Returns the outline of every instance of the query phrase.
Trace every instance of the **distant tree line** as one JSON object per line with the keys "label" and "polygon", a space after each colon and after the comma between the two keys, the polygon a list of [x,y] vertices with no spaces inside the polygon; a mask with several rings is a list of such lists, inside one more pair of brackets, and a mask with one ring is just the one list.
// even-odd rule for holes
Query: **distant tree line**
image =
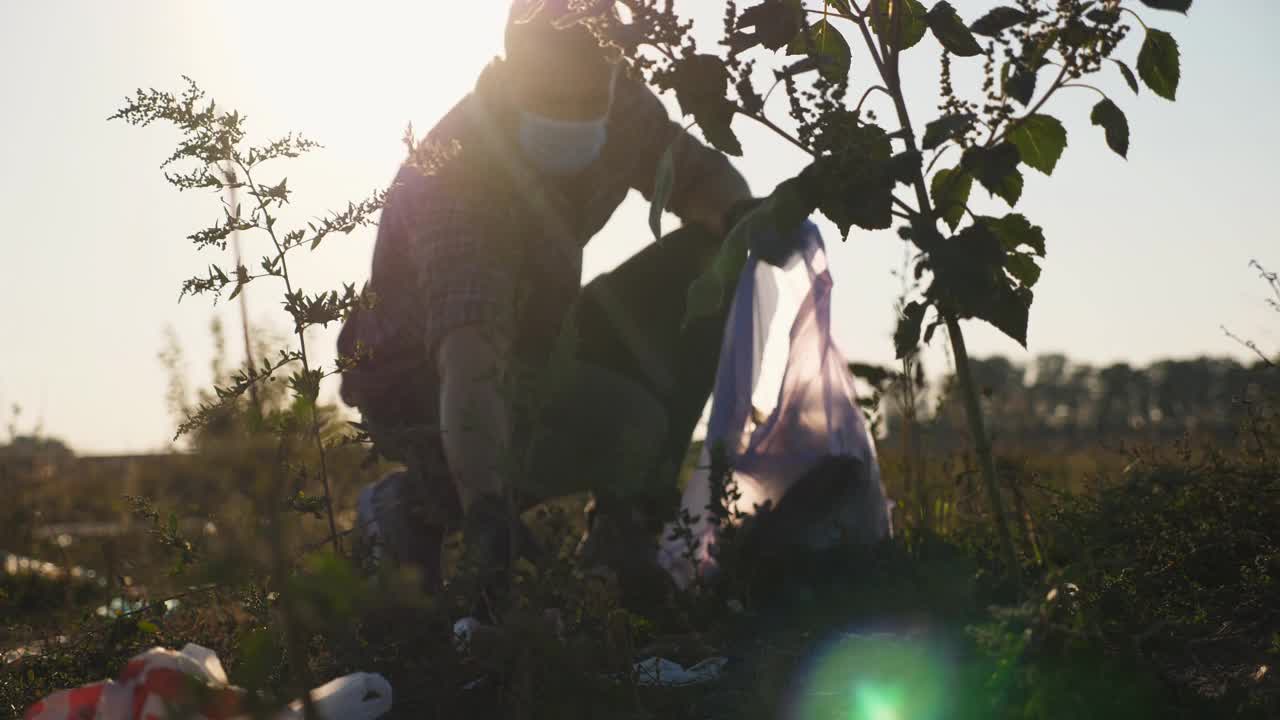
{"label": "distant tree line", "polygon": [[[994,440],[1007,445],[1052,448],[1090,447],[1100,443],[1130,441],[1165,442],[1187,434],[1226,441],[1254,414],[1269,412],[1266,405],[1280,397],[1280,372],[1260,361],[1247,365],[1232,359],[1204,358],[1159,361],[1143,368],[1120,362],[1102,367],[1073,362],[1061,354],[1046,354],[1021,365],[1001,356],[972,360],[973,371]],[[963,447],[967,431],[962,403],[954,390],[954,378],[945,378],[939,386],[929,387],[920,371],[913,376],[916,423],[930,438],[931,447]],[[879,383],[885,397],[881,405],[883,427],[889,444],[901,439],[907,414],[899,382],[890,376]]]}

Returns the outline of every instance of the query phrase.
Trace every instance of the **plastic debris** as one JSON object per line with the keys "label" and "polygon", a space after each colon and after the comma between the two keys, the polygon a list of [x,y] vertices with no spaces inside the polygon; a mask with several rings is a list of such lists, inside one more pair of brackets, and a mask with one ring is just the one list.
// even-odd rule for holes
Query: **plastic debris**
{"label": "plastic debris", "polygon": [[789,245],[798,249],[781,268],[748,257],[740,276],[724,332],[704,448],[681,500],[682,515],[696,519],[683,535],[675,523],[667,524],[657,559],[680,587],[688,587],[697,577],[714,577],[718,565],[714,555],[719,525],[706,509],[711,500],[709,447],[722,442],[740,496],[734,509],[750,515],[757,504],[778,506],[798,482],[830,460],[843,460],[851,472],[842,472],[834,495],[788,539],[815,549],[828,548],[838,543],[871,544],[892,535],[891,502],[884,494],[874,443],[860,407],[848,362],[831,337],[831,277],[821,236],[815,224],[806,221]]}
{"label": "plastic debris", "polygon": [[705,659],[687,668],[665,658],[651,657],[635,664],[633,669],[637,685],[649,687],[680,687],[705,683],[719,678],[728,662],[727,658],[718,656]]}
{"label": "plastic debris", "polygon": [[[133,657],[116,678],[57,692],[31,706],[24,715],[24,720],[171,720],[249,720],[241,707],[246,694],[244,690],[230,685],[220,660],[212,650],[189,643],[180,652],[157,647]],[[392,689],[387,680],[379,674],[355,673],[333,680],[311,691],[311,699],[323,720],[375,720],[388,712],[392,705]],[[300,720],[304,717],[302,700],[296,700],[273,715],[273,720]]]}

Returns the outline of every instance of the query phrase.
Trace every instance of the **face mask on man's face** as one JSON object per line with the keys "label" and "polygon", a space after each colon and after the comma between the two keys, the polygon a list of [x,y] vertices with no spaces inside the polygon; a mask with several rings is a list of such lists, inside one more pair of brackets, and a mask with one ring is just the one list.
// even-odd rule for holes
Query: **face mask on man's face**
{"label": "face mask on man's face", "polygon": [[520,117],[519,140],[522,151],[531,164],[549,175],[570,175],[585,169],[598,159],[607,139],[607,125],[605,117],[588,121],[568,121],[552,119],[522,110]]}
{"label": "face mask on man's face", "polygon": [[[588,120],[561,120],[524,110],[520,112],[518,136],[521,149],[528,161],[538,169],[550,175],[572,175],[585,169],[598,159],[607,140],[607,127],[608,109],[601,117]],[[616,71],[610,80],[609,99],[609,108],[612,104]]]}

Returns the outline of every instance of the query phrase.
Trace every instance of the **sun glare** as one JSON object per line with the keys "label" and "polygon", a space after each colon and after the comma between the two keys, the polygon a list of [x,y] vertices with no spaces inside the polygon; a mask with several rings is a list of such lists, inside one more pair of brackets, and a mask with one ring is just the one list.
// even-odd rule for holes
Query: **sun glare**
{"label": "sun glare", "polygon": [[468,3],[418,2],[391,2],[354,5],[346,2],[285,2],[255,3],[233,8],[217,16],[225,43],[240,80],[267,87],[280,87],[282,77],[299,90],[322,94],[338,102],[360,106],[373,97],[412,95],[433,106],[431,121],[473,86],[478,69],[502,51],[503,26],[509,6],[508,0],[486,0]]}

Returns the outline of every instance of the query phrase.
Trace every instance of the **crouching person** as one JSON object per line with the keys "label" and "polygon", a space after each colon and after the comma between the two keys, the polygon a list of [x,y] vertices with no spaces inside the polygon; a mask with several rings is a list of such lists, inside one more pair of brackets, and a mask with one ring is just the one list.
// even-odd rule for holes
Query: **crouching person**
{"label": "crouching person", "polygon": [[726,227],[749,202],[748,185],[724,156],[686,135],[677,146],[670,207],[685,227],[582,289],[582,250],[633,188],[650,197],[659,159],[681,132],[652,92],[611,61],[588,30],[577,25],[557,30],[547,9],[520,23],[526,11],[518,2],[506,29],[506,56],[485,68],[474,87],[427,136],[425,147],[441,150],[437,168],[405,163],[388,194],[377,234],[369,288],[378,301],[350,318],[339,339],[340,354],[365,358],[343,377],[342,398],[361,410],[379,452],[408,466],[362,496],[362,516],[376,517],[393,559],[419,567],[429,588],[442,584],[441,543],[447,532],[461,528],[468,559],[496,586],[516,545],[521,551],[536,552],[536,545],[510,513],[556,490],[591,489],[596,501],[583,559],[636,579],[653,569],[654,532],[663,524],[659,511],[673,508],[675,477],[714,377],[723,315],[682,329],[686,287],[713,258]]}

